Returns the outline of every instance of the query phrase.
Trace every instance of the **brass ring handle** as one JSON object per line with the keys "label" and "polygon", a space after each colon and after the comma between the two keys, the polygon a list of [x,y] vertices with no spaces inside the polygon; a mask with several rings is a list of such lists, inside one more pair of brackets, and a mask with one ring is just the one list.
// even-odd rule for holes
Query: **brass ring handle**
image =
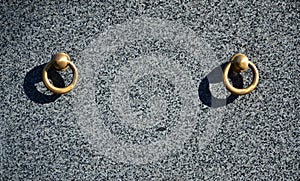
{"label": "brass ring handle", "polygon": [[[42,75],[42,79],[45,86],[51,91],[56,94],[64,94],[70,92],[75,86],[78,80],[78,71],[74,63],[72,62],[71,61],[70,57],[65,53],[57,53],[48,64],[44,67]],[[73,79],[72,81],[67,87],[61,88],[56,87],[52,84],[50,82],[48,78],[48,71],[52,66],[57,70],[62,71],[67,69],[69,65],[73,72]]]}
{"label": "brass ring handle", "polygon": [[[223,73],[224,83],[227,89],[232,93],[238,95],[243,95],[248,94],[254,90],[254,89],[257,85],[259,80],[259,74],[257,69],[253,62],[249,61],[249,60],[246,55],[242,54],[235,54],[231,59],[231,60],[226,66]],[[240,89],[233,87],[230,83],[228,79],[228,74],[230,70],[234,71],[236,73],[240,73],[248,69],[250,67],[253,73],[253,79],[251,85],[246,88]]]}

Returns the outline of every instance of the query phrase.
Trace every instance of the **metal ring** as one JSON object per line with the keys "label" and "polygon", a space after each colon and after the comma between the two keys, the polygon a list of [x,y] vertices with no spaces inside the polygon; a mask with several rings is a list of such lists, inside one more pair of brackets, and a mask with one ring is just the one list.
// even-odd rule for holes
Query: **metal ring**
{"label": "metal ring", "polygon": [[[42,79],[45,86],[51,91],[56,94],[64,94],[70,92],[75,86],[78,80],[78,71],[74,63],[72,62],[71,62],[70,58],[67,54],[63,53],[59,53],[55,55],[62,56],[63,56],[64,59],[60,60],[64,65],[65,67],[58,69],[57,68],[55,65],[57,60],[52,60],[44,67],[42,75]],[[48,78],[48,70],[53,66],[58,70],[65,70],[68,66],[72,69],[73,73],[73,79],[72,81],[67,87],[61,88],[56,87],[52,84],[50,82]]]}
{"label": "metal ring", "polygon": [[223,76],[224,78],[224,83],[227,89],[232,93],[238,95],[243,95],[248,94],[253,91],[256,86],[257,86],[259,79],[259,74],[257,68],[254,64],[253,62],[249,61],[249,66],[251,69],[253,73],[253,79],[251,85],[249,87],[241,89],[238,89],[232,86],[229,81],[228,76],[229,71],[232,64],[232,62],[229,62],[226,66],[224,70]]}

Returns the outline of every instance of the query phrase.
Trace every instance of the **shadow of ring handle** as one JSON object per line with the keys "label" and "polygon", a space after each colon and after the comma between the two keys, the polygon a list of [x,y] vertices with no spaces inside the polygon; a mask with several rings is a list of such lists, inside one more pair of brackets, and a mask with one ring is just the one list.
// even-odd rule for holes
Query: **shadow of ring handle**
{"label": "shadow of ring handle", "polygon": [[[54,56],[50,62],[44,67],[42,74],[42,79],[45,86],[51,91],[56,94],[64,94],[70,92],[75,86],[78,80],[78,71],[74,63],[72,62],[71,62],[70,58],[67,54],[63,53],[59,53],[55,55]],[[66,87],[62,88],[56,87],[52,84],[50,82],[48,78],[48,71],[52,66],[57,70],[62,71],[67,69],[69,65],[73,72],[73,79],[71,83]]]}
{"label": "shadow of ring handle", "polygon": [[[230,62],[227,65],[224,70],[223,76],[224,82],[224,83],[227,89],[228,90],[232,93],[238,95],[243,95],[248,94],[254,90],[258,83],[259,79],[259,75],[257,67],[255,66],[253,62],[249,61],[247,57],[243,54],[237,54],[232,57]],[[253,73],[253,79],[251,85],[246,88],[239,89],[232,86],[229,81],[228,76],[228,74],[231,69],[236,73],[240,73],[248,69],[249,66]]]}

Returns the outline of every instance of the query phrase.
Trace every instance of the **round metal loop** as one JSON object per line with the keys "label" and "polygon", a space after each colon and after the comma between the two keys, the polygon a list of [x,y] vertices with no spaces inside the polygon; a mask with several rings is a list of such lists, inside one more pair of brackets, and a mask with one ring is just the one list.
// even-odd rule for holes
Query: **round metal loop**
{"label": "round metal loop", "polygon": [[[78,80],[78,71],[74,63],[72,62],[71,62],[70,58],[67,54],[63,53],[57,53],[52,60],[44,67],[42,75],[42,79],[45,86],[51,91],[56,94],[64,94],[70,92],[75,86]],[[73,73],[73,79],[71,83],[66,87],[62,88],[56,87],[52,84],[50,82],[48,78],[48,70],[53,66],[55,69],[60,70],[65,70],[69,67],[68,66],[72,69]]]}
{"label": "round metal loop", "polygon": [[236,95],[243,95],[248,94],[253,91],[256,86],[257,86],[259,79],[259,74],[257,69],[253,62],[249,61],[248,60],[248,65],[251,69],[253,73],[253,79],[251,85],[246,88],[240,89],[233,87],[230,83],[228,78],[228,74],[232,65],[234,62],[232,61],[228,63],[225,68],[224,71],[223,75],[224,83],[227,89],[232,93]]}

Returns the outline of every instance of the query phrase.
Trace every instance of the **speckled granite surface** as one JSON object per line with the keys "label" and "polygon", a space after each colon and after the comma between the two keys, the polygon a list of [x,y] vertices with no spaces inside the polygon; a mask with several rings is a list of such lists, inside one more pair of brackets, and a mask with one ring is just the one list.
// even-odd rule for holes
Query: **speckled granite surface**
{"label": "speckled granite surface", "polygon": [[[0,180],[186,180],[299,180],[299,143],[300,125],[299,116],[299,68],[300,64],[299,41],[299,2],[293,1],[236,1],[232,2],[216,1],[112,1],[102,2],[24,1],[15,2],[0,2],[0,17],[0,119]],[[237,97],[228,93],[222,83],[222,68],[232,55],[238,52],[245,53],[258,67],[261,78],[258,86],[251,94]],[[56,96],[47,91],[40,80],[43,66],[50,60],[52,55],[61,51],[67,52],[78,67],[80,78],[75,90],[66,95]],[[54,72],[50,74],[54,84],[59,87],[67,85],[71,76]],[[251,72],[246,72],[242,76],[232,80],[236,86],[247,86],[251,80]]]}

